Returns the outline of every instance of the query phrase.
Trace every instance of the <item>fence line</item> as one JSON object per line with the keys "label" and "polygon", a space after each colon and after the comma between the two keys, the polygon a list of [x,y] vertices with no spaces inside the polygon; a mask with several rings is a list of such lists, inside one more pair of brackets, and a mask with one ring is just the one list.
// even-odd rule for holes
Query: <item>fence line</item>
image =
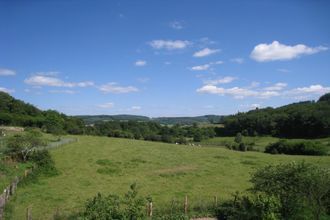
{"label": "fence line", "polygon": [[[4,209],[6,204],[11,196],[16,192],[18,184],[22,179],[26,177],[33,172],[33,169],[32,168],[24,171],[24,173],[23,177],[21,176],[22,177],[15,176],[13,181],[5,188],[2,194],[0,194],[0,220],[3,220],[4,218]],[[78,140],[77,138],[66,138],[59,141],[50,143],[46,146],[37,148],[36,150],[51,149],[53,149],[63,145],[75,142],[79,141]],[[32,217],[32,214],[28,215],[30,216],[31,215]]]}

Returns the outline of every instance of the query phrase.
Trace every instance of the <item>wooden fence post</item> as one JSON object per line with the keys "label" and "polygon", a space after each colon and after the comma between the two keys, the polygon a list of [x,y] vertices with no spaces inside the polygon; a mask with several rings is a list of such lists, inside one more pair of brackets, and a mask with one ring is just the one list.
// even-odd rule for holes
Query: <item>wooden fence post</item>
{"label": "wooden fence post", "polygon": [[186,216],[188,212],[188,198],[186,194],[184,202],[184,212]]}
{"label": "wooden fence post", "polygon": [[152,217],[153,207],[152,202],[148,202],[147,207],[147,215],[148,217]]}
{"label": "wooden fence post", "polygon": [[32,208],[30,207],[27,208],[26,216],[26,220],[32,220]]}

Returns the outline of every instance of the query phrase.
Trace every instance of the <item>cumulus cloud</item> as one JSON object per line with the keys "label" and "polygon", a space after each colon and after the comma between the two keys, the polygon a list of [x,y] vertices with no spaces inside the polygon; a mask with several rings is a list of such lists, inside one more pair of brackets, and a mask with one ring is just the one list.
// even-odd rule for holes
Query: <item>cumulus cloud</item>
{"label": "cumulus cloud", "polygon": [[185,49],[188,45],[192,44],[189,41],[185,40],[154,40],[150,42],[149,43],[149,44],[152,48],[157,49],[175,50],[178,49]]}
{"label": "cumulus cloud", "polygon": [[237,87],[228,88],[218,87],[215,85],[208,84],[196,90],[199,93],[215,94],[220,95],[228,95],[232,96],[237,99],[242,99],[248,97],[252,97],[264,99],[279,95],[279,93],[275,91],[260,91],[252,90],[247,88]]}
{"label": "cumulus cloud", "polygon": [[280,83],[277,83],[271,86],[264,88],[264,90],[271,91],[279,91],[284,89],[287,85],[287,83],[283,83],[279,82]]}
{"label": "cumulus cloud", "polygon": [[114,93],[118,94],[123,93],[128,93],[137,92],[139,91],[138,88],[131,86],[121,86],[116,83],[112,82],[103,85],[99,87],[99,90],[103,92],[104,93]]}
{"label": "cumulus cloud", "polygon": [[172,21],[174,22],[170,22],[169,25],[170,27],[174,29],[179,30],[183,29],[184,25],[183,27],[183,22],[179,21]]}
{"label": "cumulus cloud", "polygon": [[36,86],[40,86],[40,87],[44,86],[61,87],[70,87],[68,88],[77,87],[85,87],[92,86],[95,84],[94,83],[90,81],[76,82],[67,82],[62,80],[58,78],[53,76],[41,75],[34,75],[29,78],[25,79],[24,82],[29,85]]}
{"label": "cumulus cloud", "polygon": [[[298,100],[305,100],[313,97],[322,95],[330,92],[330,87],[326,87],[319,84],[312,85],[304,87],[300,87],[291,89],[286,89],[287,83],[280,82],[276,83],[271,86],[260,88],[261,87],[255,88],[250,86],[246,87],[239,87],[225,88],[216,85],[219,84],[223,84],[227,82],[224,76],[223,80],[216,81],[212,82],[213,81],[205,81],[206,84],[200,88],[197,89],[196,92],[200,93],[222,95],[228,95],[238,99],[242,99],[247,97],[251,97],[261,99],[268,99],[272,97],[292,98]],[[228,82],[233,79],[228,78]]]}
{"label": "cumulus cloud", "polygon": [[[71,94],[76,94],[77,92],[72,90],[66,89],[64,90],[51,90],[48,92],[52,93],[56,93]],[[27,91],[29,91],[28,89]]]}
{"label": "cumulus cloud", "polygon": [[211,80],[206,80],[205,79],[204,84],[212,85],[225,84],[230,83],[238,78],[235,77],[227,76],[225,77],[220,78]]}
{"label": "cumulus cloud", "polygon": [[0,76],[12,76],[16,75],[16,72],[15,71],[10,69],[0,68]]}
{"label": "cumulus cloud", "polygon": [[110,102],[106,103],[97,105],[99,108],[110,109],[114,107],[114,103]]}
{"label": "cumulus cloud", "polygon": [[138,60],[135,62],[135,66],[144,66],[148,63],[144,60]]}
{"label": "cumulus cloud", "polygon": [[313,47],[309,47],[303,44],[298,44],[293,46],[282,44],[278,41],[274,41],[270,44],[260,44],[256,45],[250,55],[251,58],[259,62],[263,62],[281,60],[289,60],[300,57],[300,56],[305,55],[309,55],[317,53],[323,51],[328,50],[328,48],[323,46]]}
{"label": "cumulus cloud", "polygon": [[215,49],[205,48],[201,50],[194,53],[193,56],[196,57],[203,57],[211,55],[215,53],[221,52],[220,51],[220,49]]}
{"label": "cumulus cloud", "polygon": [[0,91],[3,92],[7,93],[11,93],[15,92],[15,90],[2,87],[0,87]]}
{"label": "cumulus cloud", "polygon": [[208,64],[203,64],[205,65],[200,65],[191,67],[191,70],[194,71],[203,71],[209,69],[210,65]]}
{"label": "cumulus cloud", "polygon": [[192,71],[203,71],[207,70],[213,65],[218,65],[223,64],[223,61],[214,61],[216,62],[211,62],[207,64],[202,65],[194,66],[190,68]]}
{"label": "cumulus cloud", "polygon": [[296,95],[322,95],[330,92],[330,87],[325,87],[321,85],[317,84],[315,85],[311,85],[307,87],[299,87],[291,90],[287,92],[287,94]]}

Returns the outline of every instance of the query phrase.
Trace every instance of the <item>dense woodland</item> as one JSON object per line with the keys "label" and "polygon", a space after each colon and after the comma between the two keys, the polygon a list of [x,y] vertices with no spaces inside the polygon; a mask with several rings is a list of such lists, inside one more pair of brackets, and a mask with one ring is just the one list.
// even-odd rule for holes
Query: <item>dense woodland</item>
{"label": "dense woodland", "polygon": [[[111,121],[95,120],[93,125],[87,126],[85,122],[89,117],[76,117],[68,116],[53,110],[42,111],[32,105],[16,99],[4,92],[0,92],[0,124],[27,127],[37,127],[48,133],[61,134],[67,133],[72,134],[80,134],[97,135],[140,139],[169,142],[185,142],[187,139],[196,141],[215,136],[233,136],[240,132],[246,136],[269,135],[288,138],[316,138],[330,136],[330,94],[323,95],[317,102],[311,101],[296,103],[277,108],[271,108],[257,109],[244,113],[240,113],[224,117],[222,116],[203,116],[192,118],[188,117],[176,118],[160,118],[151,120],[143,116],[132,116],[132,121],[128,115],[114,117],[113,115]],[[191,124],[192,120],[199,120],[213,122],[223,122],[224,127],[198,127],[195,123]],[[100,119],[108,118],[111,116],[93,116]],[[176,121],[179,122],[173,126],[166,126]],[[187,120],[187,125],[183,122]]]}
{"label": "dense woodland", "polygon": [[270,107],[262,109],[257,109],[244,113],[240,113],[226,117],[224,121],[224,128],[217,128],[217,134],[221,136],[229,135],[230,136],[240,132],[244,135],[256,136],[257,135],[269,135],[288,138],[316,138],[330,136],[330,93],[322,96],[317,102],[311,101],[296,103],[277,108],[272,108]]}

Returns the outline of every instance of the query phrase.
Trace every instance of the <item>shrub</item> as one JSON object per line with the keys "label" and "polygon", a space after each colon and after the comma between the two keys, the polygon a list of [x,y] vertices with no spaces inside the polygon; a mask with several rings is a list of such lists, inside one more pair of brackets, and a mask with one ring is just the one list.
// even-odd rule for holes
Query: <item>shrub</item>
{"label": "shrub", "polygon": [[99,192],[94,198],[90,199],[86,202],[85,209],[80,215],[85,219],[105,219],[109,220],[116,219],[128,219],[132,220],[143,219],[145,216],[144,207],[146,200],[138,196],[137,186],[135,183],[130,186],[130,190],[127,192],[123,198],[121,198],[117,195],[111,194],[107,196],[103,196]]}
{"label": "shrub", "polygon": [[264,194],[260,194],[252,196],[241,196],[237,193],[232,200],[224,203],[218,207],[216,217],[221,220],[234,219],[259,220],[273,220],[280,219],[279,211],[280,207],[279,201],[274,197],[265,196]]}
{"label": "shrub", "polygon": [[303,162],[299,163],[282,164],[274,166],[267,166],[258,170],[253,176],[251,180],[253,184],[252,192],[264,193],[268,196],[273,196],[279,199],[281,205],[280,211],[282,219],[319,219],[327,213],[329,214],[330,209],[329,197],[330,199],[330,169],[322,168],[309,164]]}
{"label": "shrub", "polygon": [[281,154],[300,155],[327,155],[327,151],[326,147],[325,147],[319,143],[311,141],[294,141],[280,140],[280,141],[273,143],[270,144],[266,147],[265,151],[266,153],[277,154]]}

